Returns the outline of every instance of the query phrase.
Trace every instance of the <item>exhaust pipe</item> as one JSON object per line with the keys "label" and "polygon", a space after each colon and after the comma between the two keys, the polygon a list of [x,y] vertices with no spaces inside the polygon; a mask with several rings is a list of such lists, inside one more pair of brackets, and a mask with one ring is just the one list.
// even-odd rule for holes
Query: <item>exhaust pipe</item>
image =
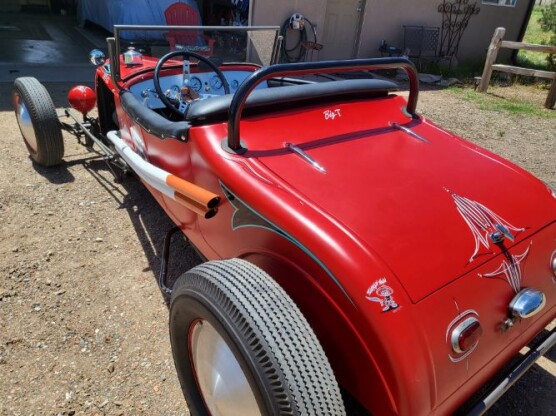
{"label": "exhaust pipe", "polygon": [[142,158],[136,153],[121,139],[116,131],[111,131],[107,133],[107,137],[114,145],[118,153],[127,163],[134,172],[144,181],[158,191],[174,200],[190,210],[202,216],[207,219],[213,217],[216,213],[216,209],[220,201],[220,197],[209,191],[153,165]]}

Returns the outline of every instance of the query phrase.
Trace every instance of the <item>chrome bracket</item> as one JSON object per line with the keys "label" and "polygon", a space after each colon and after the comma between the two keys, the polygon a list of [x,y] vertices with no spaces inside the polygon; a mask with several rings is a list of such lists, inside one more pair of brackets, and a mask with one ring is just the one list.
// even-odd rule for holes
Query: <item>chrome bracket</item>
{"label": "chrome bracket", "polygon": [[500,323],[499,328],[502,334],[506,332],[514,326],[517,321],[518,323],[519,319],[517,318],[507,318],[506,320]]}
{"label": "chrome bracket", "polygon": [[323,173],[326,173],[326,171],[324,167],[323,167],[316,161],[304,151],[299,147],[291,143],[287,142],[286,141],[285,146],[285,147],[290,150],[294,153],[298,155],[304,160],[308,163],[314,168]]}
{"label": "chrome bracket", "polygon": [[423,142],[428,144],[430,143],[427,139],[408,128],[396,122],[390,122],[389,125],[395,129],[402,131],[411,136]]}

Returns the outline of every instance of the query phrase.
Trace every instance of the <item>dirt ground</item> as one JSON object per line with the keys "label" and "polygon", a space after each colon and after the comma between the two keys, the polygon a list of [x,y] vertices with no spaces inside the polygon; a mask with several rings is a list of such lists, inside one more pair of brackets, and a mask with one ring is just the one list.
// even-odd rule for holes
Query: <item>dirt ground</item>
{"label": "dirt ground", "polygon": [[[163,237],[172,224],[142,185],[132,180],[116,185],[104,163],[67,137],[65,165],[52,169],[44,169],[32,164],[23,145],[10,103],[11,85],[0,83],[0,225],[0,415],[188,415],[173,366],[167,331],[168,309],[156,283]],[[477,105],[450,91],[424,91],[420,96],[419,111],[438,124],[510,159],[556,187],[556,118],[517,115],[480,110]],[[554,396],[556,389],[556,350],[544,358],[490,411],[489,415],[555,415]],[[177,248],[182,256],[170,266],[174,277],[199,261],[186,245]],[[47,84],[58,107],[64,106],[68,84]],[[547,93],[525,87],[520,93],[541,105]]]}

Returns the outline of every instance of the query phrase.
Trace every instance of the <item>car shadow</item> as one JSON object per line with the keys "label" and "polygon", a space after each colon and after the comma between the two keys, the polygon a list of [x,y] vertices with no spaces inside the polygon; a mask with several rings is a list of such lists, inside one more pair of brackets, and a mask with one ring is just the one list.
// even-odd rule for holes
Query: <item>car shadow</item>
{"label": "car shadow", "polygon": [[[554,392],[556,391],[556,378],[539,364],[534,364],[510,389],[514,394],[508,393],[501,397],[485,414],[485,416],[506,415],[518,414],[517,409],[526,409],[526,414],[533,415],[556,415],[554,407],[547,412],[546,403],[553,401]],[[530,395],[524,394],[515,394],[515,391],[528,392],[535,392]]]}
{"label": "car shadow", "polygon": [[556,364],[556,348],[552,348],[551,350],[546,353],[545,358],[549,360],[553,363]]}
{"label": "car shadow", "polygon": [[63,160],[61,164],[50,167],[43,166],[37,163],[29,156],[33,169],[40,175],[47,179],[50,183],[59,185],[74,182],[75,178],[68,168],[74,165],[82,165],[91,160],[98,160],[98,156],[91,156],[74,160]]}
{"label": "car shadow", "polygon": [[50,183],[59,185],[74,182],[75,178],[72,173],[68,170],[69,162],[63,162],[62,164],[55,167],[46,167],[42,166],[35,162],[36,161],[31,160],[33,169],[40,175],[48,180]]}
{"label": "car shadow", "polygon": [[[148,266],[141,271],[146,272],[151,272],[158,286],[159,275],[161,267],[164,239],[168,231],[175,227],[174,224],[147,189],[137,178],[130,174],[126,175],[120,183],[115,183],[115,179],[105,162],[99,159],[92,159],[83,161],[83,166],[91,175],[118,204],[118,209],[126,210],[146,257]],[[184,238],[179,238],[177,234],[172,239],[171,250],[168,264],[167,283],[171,288],[176,280],[186,271],[203,261],[192,246]],[[161,289],[161,293],[167,305],[169,304],[169,298]]]}
{"label": "car shadow", "polygon": [[[537,415],[555,415],[556,412],[546,413],[546,403],[550,403],[556,388],[556,378],[550,368],[551,364],[547,367],[543,360],[538,361],[529,368],[522,377],[517,380],[505,380],[511,373],[512,369],[524,358],[520,352],[509,361],[504,367],[452,415],[461,416],[469,414],[474,404],[478,403],[490,390],[500,383],[507,381],[511,383],[508,391],[494,403],[490,409],[484,414],[488,416],[517,414],[519,408],[523,414],[523,409],[527,409],[526,414]],[[529,349],[534,349],[545,339],[549,336],[549,330],[545,329],[538,334],[528,345]],[[556,357],[556,349],[553,348],[545,354],[544,358],[554,362]],[[514,393],[516,392],[535,392],[530,396]]]}

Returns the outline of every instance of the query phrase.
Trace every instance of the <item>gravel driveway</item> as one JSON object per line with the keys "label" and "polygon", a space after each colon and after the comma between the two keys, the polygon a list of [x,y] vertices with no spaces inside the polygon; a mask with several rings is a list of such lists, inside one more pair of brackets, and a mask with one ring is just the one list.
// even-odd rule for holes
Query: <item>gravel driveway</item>
{"label": "gravel driveway", "polygon": [[[0,147],[0,400],[0,415],[188,415],[173,366],[167,332],[168,309],[156,283],[162,239],[172,224],[142,185],[130,179],[120,186],[114,183],[106,165],[72,140],[66,140],[66,164],[49,170],[32,165],[23,145],[10,102],[11,84],[0,84],[0,124],[2,128]],[[448,91],[426,91],[421,94],[420,111],[435,122],[512,160],[556,187],[556,118],[517,115],[480,110],[474,102],[462,100],[459,94]],[[554,396],[556,389],[556,350],[544,358],[495,406],[489,415],[555,415]],[[175,276],[198,262],[195,256],[185,245],[179,249],[184,254],[170,265]],[[47,84],[58,106],[64,106],[68,84]],[[540,104],[546,92],[538,92]]]}

